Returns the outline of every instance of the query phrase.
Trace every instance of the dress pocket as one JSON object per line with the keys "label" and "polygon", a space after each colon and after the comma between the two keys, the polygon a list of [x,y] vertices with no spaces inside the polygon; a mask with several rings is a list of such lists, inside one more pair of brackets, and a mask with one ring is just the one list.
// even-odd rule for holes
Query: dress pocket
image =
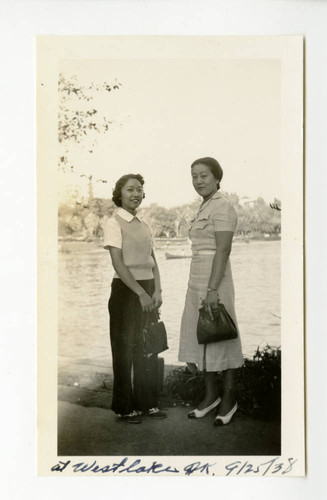
{"label": "dress pocket", "polygon": [[192,228],[195,230],[202,230],[206,228],[209,224],[209,216],[195,219],[193,223],[192,224]]}

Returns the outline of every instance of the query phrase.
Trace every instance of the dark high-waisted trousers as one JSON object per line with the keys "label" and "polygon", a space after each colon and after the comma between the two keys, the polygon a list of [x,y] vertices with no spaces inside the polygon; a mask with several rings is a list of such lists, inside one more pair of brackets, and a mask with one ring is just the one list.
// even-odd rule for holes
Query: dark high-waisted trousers
{"label": "dark high-waisted trousers", "polygon": [[[144,411],[158,406],[158,391],[157,387],[158,373],[158,359],[156,353],[148,357],[143,354],[143,328],[146,314],[142,310],[138,296],[118,278],[114,278],[112,282],[111,293],[108,306],[110,318],[110,335],[112,354],[114,380],[112,410],[119,414],[127,414],[134,410]],[[137,281],[151,297],[154,290],[154,279]]]}

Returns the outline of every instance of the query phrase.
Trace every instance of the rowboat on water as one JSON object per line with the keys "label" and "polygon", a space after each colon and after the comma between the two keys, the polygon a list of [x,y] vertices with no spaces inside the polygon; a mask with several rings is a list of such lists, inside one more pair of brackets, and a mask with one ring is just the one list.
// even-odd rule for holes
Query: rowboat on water
{"label": "rowboat on water", "polygon": [[187,258],[191,258],[192,256],[188,254],[180,253],[176,254],[172,254],[167,252],[165,254],[166,259],[176,259]]}

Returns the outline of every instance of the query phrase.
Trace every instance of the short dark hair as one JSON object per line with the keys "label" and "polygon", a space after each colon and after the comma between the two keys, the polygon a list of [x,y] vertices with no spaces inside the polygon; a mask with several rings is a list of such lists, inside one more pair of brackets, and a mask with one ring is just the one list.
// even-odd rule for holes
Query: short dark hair
{"label": "short dark hair", "polygon": [[196,160],[192,163],[191,167],[192,169],[195,165],[202,164],[203,164],[209,167],[211,171],[215,178],[219,181],[218,186],[219,189],[219,184],[222,179],[223,175],[223,171],[220,165],[216,159],[209,157],[205,157]]}
{"label": "short dark hair", "polygon": [[[135,179],[139,181],[142,186],[144,185],[144,181],[143,177],[139,174],[126,174],[118,179],[113,190],[113,193],[112,200],[118,208],[122,206],[121,193],[122,188],[124,187],[129,179]],[[144,193],[143,195],[143,199],[145,197]]]}

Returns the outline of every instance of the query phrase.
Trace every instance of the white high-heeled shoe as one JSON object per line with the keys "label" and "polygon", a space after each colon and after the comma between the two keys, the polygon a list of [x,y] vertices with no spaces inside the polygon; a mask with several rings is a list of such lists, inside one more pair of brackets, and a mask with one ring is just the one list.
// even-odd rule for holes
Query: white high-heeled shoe
{"label": "white high-heeled shoe", "polygon": [[214,425],[217,426],[227,425],[231,420],[233,416],[237,409],[237,404],[236,402],[234,406],[232,409],[227,415],[223,416],[217,415],[215,418]]}
{"label": "white high-heeled shoe", "polygon": [[195,409],[188,413],[188,417],[191,418],[195,418],[197,419],[202,418],[206,415],[212,410],[217,407],[221,400],[220,396],[216,401],[215,401],[209,406],[201,410],[197,409]]}

